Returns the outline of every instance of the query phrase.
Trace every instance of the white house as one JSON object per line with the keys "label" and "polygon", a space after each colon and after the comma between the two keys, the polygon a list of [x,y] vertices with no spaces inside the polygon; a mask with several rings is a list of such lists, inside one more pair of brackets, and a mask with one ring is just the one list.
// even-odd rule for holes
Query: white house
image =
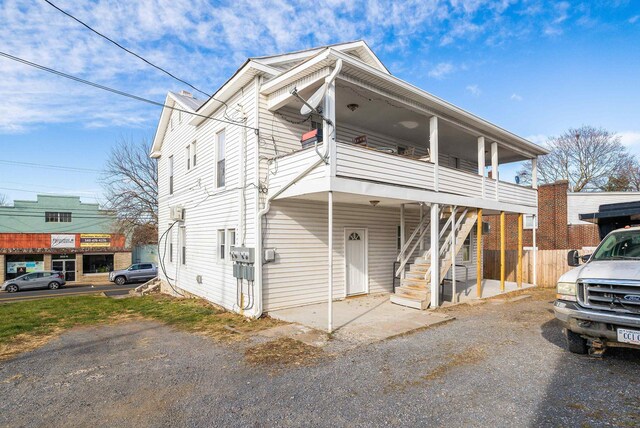
{"label": "white house", "polygon": [[[437,307],[447,295],[439,287],[445,277],[456,276],[460,282],[467,263],[471,278],[482,279],[478,239],[478,216],[503,212],[537,214],[536,160],[545,150],[516,135],[391,75],[364,41],[357,41],[273,56],[248,59],[209,100],[197,100],[187,93],[169,93],[155,137],[151,157],[158,158],[161,278],[168,289],[195,294],[232,310],[256,317],[266,311],[370,293],[393,292],[394,275],[403,277],[392,298],[393,302],[419,308]],[[492,179],[500,164],[533,159],[534,186],[526,187]],[[254,281],[235,279],[231,252],[232,245],[255,253],[255,264],[247,264]],[[322,141],[301,145],[302,135],[316,129],[321,131]],[[459,269],[451,269],[452,252]]]}

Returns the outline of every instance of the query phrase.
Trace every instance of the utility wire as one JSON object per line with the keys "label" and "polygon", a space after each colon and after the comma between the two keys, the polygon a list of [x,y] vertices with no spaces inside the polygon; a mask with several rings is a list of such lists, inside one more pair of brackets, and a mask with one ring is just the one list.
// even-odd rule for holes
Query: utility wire
{"label": "utility wire", "polygon": [[186,81],[180,78],[163,68],[151,62],[140,55],[134,52],[102,33],[96,30],[84,22],[59,7],[49,0],[44,0],[45,2],[65,15],[74,20],[89,30],[110,42],[119,48],[136,57],[142,61],[173,78],[178,81],[187,85],[193,89],[208,97],[212,98],[217,101],[222,102],[214,98],[209,94],[203,91]]}
{"label": "utility wire", "polygon": [[97,172],[101,172],[100,170],[94,169],[76,167],[58,166],[59,165],[42,164],[26,162],[15,161],[5,160],[0,160],[0,164],[16,165],[20,165],[38,167],[54,169],[65,170],[76,172],[91,173]]}
{"label": "utility wire", "polygon": [[122,91],[73,76],[26,60],[9,54],[4,52],[0,51],[0,56],[7,58],[12,60],[65,78],[109,92],[149,104],[155,105],[161,107],[168,108],[175,111],[179,111],[196,116],[211,120],[252,130],[257,134],[259,134],[259,129],[237,122],[215,118],[190,111],[170,106],[160,102],[155,101]]}

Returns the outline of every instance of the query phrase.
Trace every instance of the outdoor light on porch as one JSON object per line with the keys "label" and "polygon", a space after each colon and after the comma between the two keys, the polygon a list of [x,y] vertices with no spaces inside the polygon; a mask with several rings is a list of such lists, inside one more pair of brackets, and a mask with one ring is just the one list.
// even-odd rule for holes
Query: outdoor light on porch
{"label": "outdoor light on porch", "polygon": [[374,207],[378,205],[380,201],[378,200],[372,200],[368,202]]}
{"label": "outdoor light on porch", "polygon": [[347,108],[353,112],[359,108],[359,105],[355,103],[349,103],[351,104],[347,104]]}

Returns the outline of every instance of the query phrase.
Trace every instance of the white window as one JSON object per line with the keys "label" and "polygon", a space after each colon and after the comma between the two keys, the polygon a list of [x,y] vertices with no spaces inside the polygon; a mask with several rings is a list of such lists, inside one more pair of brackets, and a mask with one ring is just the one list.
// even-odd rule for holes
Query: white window
{"label": "white window", "polygon": [[186,148],[186,168],[188,172],[191,168],[191,145],[188,145]]}
{"label": "white window", "polygon": [[225,131],[223,130],[217,134],[216,142],[217,144],[217,152],[216,156],[217,168],[217,176],[216,187],[225,187]]}
{"label": "white window", "polygon": [[536,229],[538,228],[537,219],[534,215],[526,215],[526,213],[523,217],[523,228],[526,229]]}
{"label": "white window", "polygon": [[[173,238],[173,230],[169,230],[167,237],[168,250],[169,254],[169,262],[173,263],[174,259],[173,253],[174,251]],[[171,224],[168,226],[171,227]]]}
{"label": "white window", "polygon": [[231,247],[236,245],[236,233],[235,229],[228,229],[227,232],[227,244],[228,242],[227,249],[227,253],[228,255],[227,260],[231,260],[230,254],[231,250]]}
{"label": "white window", "polygon": [[217,253],[218,257],[218,261],[224,261],[226,257],[227,253],[226,242],[226,231],[223,229],[221,229],[217,231],[217,245],[218,249]]}
{"label": "white window", "polygon": [[169,194],[173,194],[174,178],[174,160],[172,155],[168,159],[169,180]]}
{"label": "white window", "polygon": [[179,237],[180,241],[181,255],[180,253],[181,263],[186,266],[186,228],[182,225],[179,229],[179,233],[180,233]]}
{"label": "white window", "polygon": [[196,168],[196,142],[194,141],[191,145],[191,160],[192,167]]}
{"label": "white window", "polygon": [[465,240],[462,247],[462,260],[463,262],[467,262],[471,261],[471,234],[469,234]]}

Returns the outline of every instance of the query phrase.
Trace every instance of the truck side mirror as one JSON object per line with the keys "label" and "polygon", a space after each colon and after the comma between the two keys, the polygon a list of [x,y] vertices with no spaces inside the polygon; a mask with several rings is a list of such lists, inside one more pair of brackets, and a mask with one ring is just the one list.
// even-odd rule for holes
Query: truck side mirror
{"label": "truck side mirror", "polygon": [[567,261],[568,265],[573,267],[581,265],[580,264],[580,258],[577,250],[572,250],[568,252],[567,257]]}
{"label": "truck side mirror", "polygon": [[582,262],[584,263],[588,262],[591,256],[591,254],[586,254],[588,255],[584,255],[579,258],[583,261]]}

